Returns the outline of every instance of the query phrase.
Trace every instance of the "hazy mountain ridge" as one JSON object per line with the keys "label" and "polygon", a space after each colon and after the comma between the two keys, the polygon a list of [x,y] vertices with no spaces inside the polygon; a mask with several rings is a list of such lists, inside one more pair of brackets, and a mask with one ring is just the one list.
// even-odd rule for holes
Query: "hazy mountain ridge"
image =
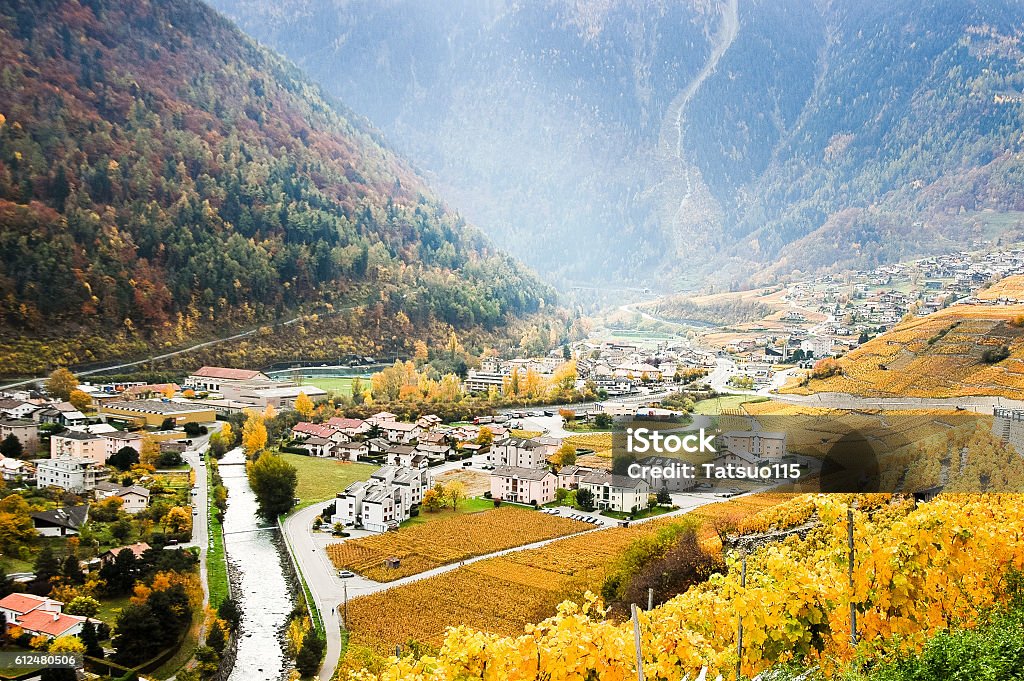
{"label": "hazy mountain ridge", "polygon": [[[939,252],[990,237],[970,215],[980,210],[1012,211],[1021,208],[1017,131],[1022,127],[1019,43],[1024,10],[1010,2],[773,2],[757,0],[739,3],[736,34],[677,119],[672,103],[709,61],[731,4],[723,0],[677,5],[632,1],[502,3],[454,2],[430,7],[404,1],[325,3],[211,0],[253,34],[286,53],[375,124],[416,162],[435,175],[447,195],[501,243],[555,279],[635,279],[689,287],[737,285],[829,269],[863,267],[928,252]],[[675,158],[664,137],[681,120],[680,158]]]}

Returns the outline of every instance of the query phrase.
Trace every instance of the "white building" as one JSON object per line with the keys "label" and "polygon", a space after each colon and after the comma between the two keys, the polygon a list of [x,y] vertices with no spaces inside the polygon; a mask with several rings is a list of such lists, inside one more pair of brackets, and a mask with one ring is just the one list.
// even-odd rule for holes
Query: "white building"
{"label": "white building", "polygon": [[610,472],[594,470],[579,481],[579,490],[588,489],[594,494],[594,504],[597,509],[626,513],[638,511],[647,507],[649,494],[651,490],[650,486],[646,481],[626,476],[613,476]]}
{"label": "white building", "polygon": [[555,474],[548,469],[499,466],[490,474],[490,490],[493,499],[526,504],[543,505],[554,501],[558,480]]}
{"label": "white building", "polygon": [[531,439],[509,438],[493,444],[487,456],[487,463],[496,466],[508,466],[518,468],[543,468],[547,466],[547,457],[555,450],[551,446]]}
{"label": "white building", "polygon": [[94,490],[97,501],[113,497],[119,497],[123,500],[122,510],[132,515],[148,508],[150,499],[150,492],[147,488],[136,485],[124,486],[104,481],[96,484]]}
{"label": "white building", "polygon": [[98,465],[93,460],[73,457],[63,457],[51,459],[36,459],[37,486],[42,487],[54,486],[76,493],[89,491],[95,488],[97,483],[107,480],[109,476],[109,472],[105,467]]}
{"label": "white building", "polygon": [[354,482],[337,495],[332,523],[340,522],[347,526],[361,526],[367,530],[381,532],[397,528],[400,523],[410,518],[412,508],[420,504],[424,493],[430,484],[429,471],[388,465],[381,468],[373,474],[369,480]]}

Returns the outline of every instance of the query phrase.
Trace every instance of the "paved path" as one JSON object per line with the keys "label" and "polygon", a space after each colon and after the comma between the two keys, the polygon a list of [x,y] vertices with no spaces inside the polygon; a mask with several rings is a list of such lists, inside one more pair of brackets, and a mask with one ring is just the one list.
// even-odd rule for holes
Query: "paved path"
{"label": "paved path", "polygon": [[[561,537],[544,540],[467,559],[461,563],[453,563],[390,582],[377,582],[358,575],[348,579],[341,579],[326,553],[325,546],[340,541],[326,532],[313,532],[312,527],[313,520],[329,502],[322,502],[307,507],[289,516],[283,523],[284,535],[295,555],[301,571],[325,623],[327,641],[325,657],[318,677],[322,679],[330,679],[340,659],[343,621],[339,609],[347,595],[349,599],[385,591],[442,574],[479,561],[541,547],[567,538]],[[723,497],[707,494],[673,494],[673,500],[680,508],[671,512],[632,522],[636,524],[684,514],[706,504],[722,501]],[[562,514],[573,513],[592,516],[601,520],[602,525],[570,536],[599,532],[617,526],[617,521],[597,514],[588,514],[564,508]]]}

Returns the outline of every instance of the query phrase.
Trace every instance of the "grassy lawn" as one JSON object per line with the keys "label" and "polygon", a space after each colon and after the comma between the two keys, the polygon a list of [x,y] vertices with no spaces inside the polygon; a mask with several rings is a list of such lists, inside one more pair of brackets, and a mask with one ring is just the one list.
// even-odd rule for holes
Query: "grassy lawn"
{"label": "grassy lawn", "polygon": [[576,433],[594,433],[611,432],[623,429],[612,426],[603,428],[590,423],[580,422],[575,422],[566,425],[565,430]]}
{"label": "grassy lawn", "polygon": [[302,500],[295,510],[302,508],[314,503],[334,498],[336,494],[355,481],[368,479],[378,467],[371,464],[353,463],[331,459],[307,456],[298,454],[282,453],[281,457],[296,468],[298,472],[298,480],[296,495]]}
{"label": "grassy lawn", "polygon": [[[315,377],[301,379],[302,383],[320,388],[324,390],[350,396],[352,391],[352,384],[354,377]],[[369,388],[369,377],[360,377],[363,384],[364,389]]]}
{"label": "grassy lawn", "polygon": [[612,518],[623,520],[631,517],[635,520],[662,515],[676,509],[672,507],[655,506],[655,507],[643,510],[635,514],[607,510],[601,511],[601,515]]}
{"label": "grassy lawn", "polygon": [[480,512],[494,508],[493,500],[480,497],[466,499],[459,503],[457,510],[453,510],[449,508],[432,513],[421,510],[420,515],[403,522],[400,527],[404,528],[409,526],[425,524],[434,521],[461,515]]}
{"label": "grassy lawn", "polygon": [[725,410],[739,409],[743,403],[766,401],[767,398],[748,395],[727,395],[723,396],[699,401],[695,404],[694,413],[705,415],[719,415]]}
{"label": "grassy lawn", "polygon": [[217,510],[213,503],[213,474],[207,476],[208,490],[208,511],[209,530],[208,534],[209,540],[207,555],[207,576],[210,606],[215,609],[228,597],[229,591],[224,541],[222,524],[216,519],[215,514]]}
{"label": "grassy lawn", "polygon": [[100,607],[97,616],[97,618],[113,626],[119,612],[122,608],[129,604],[130,600],[130,595],[125,595],[116,597],[100,599]]}

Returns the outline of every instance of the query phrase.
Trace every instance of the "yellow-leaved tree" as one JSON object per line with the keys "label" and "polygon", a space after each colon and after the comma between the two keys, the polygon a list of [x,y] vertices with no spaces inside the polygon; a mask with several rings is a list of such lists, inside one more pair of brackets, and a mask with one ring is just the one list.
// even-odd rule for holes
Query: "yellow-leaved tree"
{"label": "yellow-leaved tree", "polygon": [[294,406],[297,412],[304,417],[308,418],[313,413],[314,407],[312,400],[303,392],[300,392],[296,398]]}
{"label": "yellow-leaved tree", "polygon": [[254,410],[249,410],[247,419],[243,426],[242,435],[242,445],[248,455],[252,456],[266,447],[268,440],[268,432],[262,415],[258,412]]}

